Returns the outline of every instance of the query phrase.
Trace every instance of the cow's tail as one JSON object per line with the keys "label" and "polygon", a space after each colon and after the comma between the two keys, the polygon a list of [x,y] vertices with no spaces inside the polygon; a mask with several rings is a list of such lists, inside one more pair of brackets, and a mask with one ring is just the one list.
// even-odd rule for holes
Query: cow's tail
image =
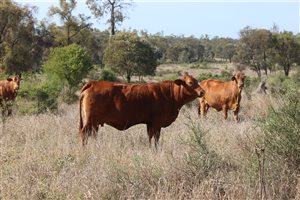
{"label": "cow's tail", "polygon": [[80,95],[79,106],[79,112],[80,118],[79,127],[79,131],[80,133],[83,127],[82,112],[82,101],[84,97],[84,95],[82,94]]}
{"label": "cow's tail", "polygon": [[84,91],[85,93],[85,89],[86,90],[92,86],[92,83],[91,82],[87,82],[89,83],[85,84],[83,88],[81,89],[80,93],[79,108],[80,121],[79,124],[79,132],[81,132],[83,127],[82,111],[82,102],[85,95]]}

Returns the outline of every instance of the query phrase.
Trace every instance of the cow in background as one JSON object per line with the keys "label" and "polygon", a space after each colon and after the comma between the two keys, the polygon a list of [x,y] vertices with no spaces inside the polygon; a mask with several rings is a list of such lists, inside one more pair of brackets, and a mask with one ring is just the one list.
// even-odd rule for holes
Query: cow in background
{"label": "cow in background", "polygon": [[228,109],[233,110],[235,120],[239,121],[238,114],[240,106],[241,97],[241,93],[244,86],[244,82],[246,77],[244,73],[238,71],[231,79],[230,81],[224,82],[226,81],[216,80],[210,79],[201,81],[200,85],[205,91],[205,95],[199,99],[199,104],[198,111],[199,115],[206,116],[207,112],[210,107],[214,108],[218,112],[223,109],[225,121],[228,116]]}
{"label": "cow in background", "polygon": [[0,80],[0,105],[2,109],[2,116],[10,115],[12,114],[12,110],[11,106],[17,95],[18,90],[20,86],[20,81],[22,80],[21,75],[22,74],[20,74],[16,76],[11,78],[7,78],[6,80]]}
{"label": "cow in background", "polygon": [[[146,124],[149,141],[151,148],[151,141],[153,136],[155,140],[155,147],[157,148],[160,136],[161,128],[166,127],[173,123],[176,119],[182,106],[187,103],[192,101],[198,97],[202,97],[204,95],[204,91],[200,86],[197,80],[186,73],[183,77],[174,81],[165,81],[157,83],[130,84],[124,83],[118,83],[103,81],[92,81],[87,83],[81,90],[79,105],[80,122],[79,131],[80,140],[84,146],[87,142],[88,135],[92,135],[96,136],[99,125],[107,124],[119,130],[125,130],[134,125],[139,124]],[[85,117],[85,123],[83,126],[82,111]]]}

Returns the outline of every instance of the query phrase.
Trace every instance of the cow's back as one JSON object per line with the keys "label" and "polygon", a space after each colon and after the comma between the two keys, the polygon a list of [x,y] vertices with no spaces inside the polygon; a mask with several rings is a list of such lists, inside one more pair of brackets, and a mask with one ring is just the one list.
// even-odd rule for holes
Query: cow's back
{"label": "cow's back", "polygon": [[236,95],[234,89],[231,84],[229,80],[229,82],[222,81],[220,80],[216,80],[208,79],[210,80],[205,80],[200,83],[200,85],[205,91],[205,101],[209,106],[214,108],[218,111],[222,110],[222,107],[225,105],[229,107],[230,107],[235,98]]}
{"label": "cow's back", "polygon": [[81,91],[81,95],[84,95],[83,102],[83,108],[88,112],[84,114],[89,116],[98,123],[102,125],[106,123],[118,129],[123,130],[128,128],[133,125],[141,123],[150,123],[156,120],[160,120],[163,126],[164,127],[169,125],[177,117],[178,111],[172,107],[176,105],[172,105],[171,94],[169,88],[163,84],[153,83],[139,84],[114,83],[102,81],[94,81],[85,85]]}

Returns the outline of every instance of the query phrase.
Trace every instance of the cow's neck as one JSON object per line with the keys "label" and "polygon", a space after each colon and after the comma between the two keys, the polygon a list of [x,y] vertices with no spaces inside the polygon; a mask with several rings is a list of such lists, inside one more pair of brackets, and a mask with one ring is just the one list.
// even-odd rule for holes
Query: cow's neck
{"label": "cow's neck", "polygon": [[183,86],[181,86],[174,84],[174,94],[175,104],[177,109],[180,110],[182,106],[196,98],[192,95],[187,94],[182,90],[184,90]]}
{"label": "cow's neck", "polygon": [[242,89],[238,87],[238,85],[235,81],[231,81],[231,82],[233,86],[232,88],[234,88],[233,94],[236,98],[237,102],[240,102],[241,98],[241,95]]}

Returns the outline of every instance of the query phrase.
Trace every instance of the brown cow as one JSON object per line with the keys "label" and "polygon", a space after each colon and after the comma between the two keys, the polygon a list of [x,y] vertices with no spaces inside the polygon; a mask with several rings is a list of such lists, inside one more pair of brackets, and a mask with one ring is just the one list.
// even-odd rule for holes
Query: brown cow
{"label": "brown cow", "polygon": [[[157,147],[160,136],[161,127],[166,127],[173,123],[178,116],[180,108],[185,104],[194,100],[195,99],[204,95],[204,91],[200,86],[196,79],[186,73],[182,78],[174,81],[165,81],[157,83],[130,84],[124,83],[116,83],[104,81],[92,81],[87,83],[81,90],[79,106],[80,118],[79,135],[83,145],[87,144],[87,139],[90,134],[96,135],[99,125],[107,124],[119,130],[125,130],[134,125],[139,124],[146,124],[149,138],[150,148],[153,135],[155,140],[155,147]],[[81,109],[85,116],[85,125],[83,126]]]}
{"label": "brown cow", "polygon": [[6,80],[0,80],[0,105],[2,108],[2,116],[6,115],[5,114],[6,109],[8,111],[7,115],[11,115],[12,111],[12,110],[9,105],[9,102],[13,102],[15,99],[17,95],[17,92],[20,86],[20,81],[22,80],[21,75],[22,74],[20,74],[16,76],[11,78],[7,78]]}
{"label": "brown cow", "polygon": [[241,92],[244,85],[245,73],[239,72],[232,77],[231,81],[226,82],[219,80],[205,80],[200,83],[200,85],[205,91],[205,95],[201,98],[199,98],[199,106],[198,111],[199,115],[205,116],[210,106],[213,108],[219,112],[219,111],[223,110],[224,114],[224,118],[227,119],[227,115],[228,109],[234,110],[233,111],[236,122],[239,120],[238,115],[240,105],[241,97]]}

